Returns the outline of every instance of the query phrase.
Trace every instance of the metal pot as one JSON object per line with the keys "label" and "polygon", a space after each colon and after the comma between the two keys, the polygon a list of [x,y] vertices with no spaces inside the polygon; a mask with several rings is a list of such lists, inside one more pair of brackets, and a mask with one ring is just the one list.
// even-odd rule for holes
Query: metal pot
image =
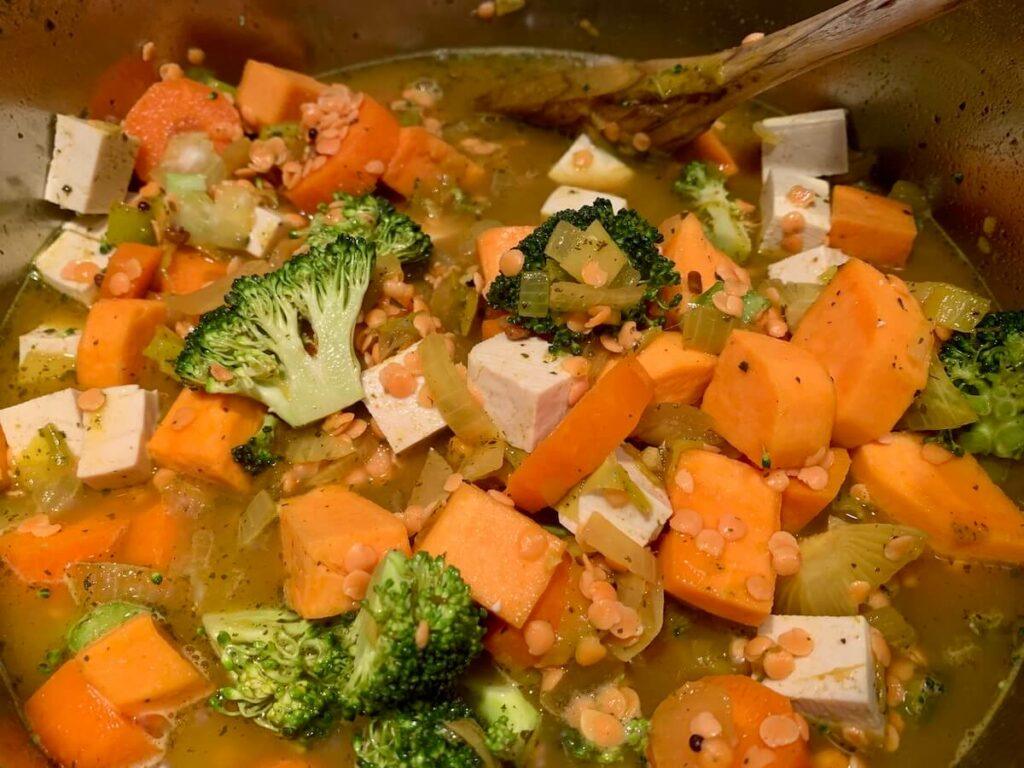
{"label": "metal pot", "polygon": [[[783,3],[754,0],[632,0],[627,4],[584,0],[529,0],[526,10],[488,24],[470,15],[476,0],[387,0],[381,3],[304,0],[161,0],[8,0],[0,8],[0,280],[0,309],[9,306],[12,289],[33,253],[58,220],[58,211],[40,201],[48,159],[52,112],[76,112],[84,107],[93,80],[106,65],[144,40],[153,40],[164,54],[182,55],[189,44],[204,48],[212,67],[228,76],[237,75],[246,56],[314,72],[366,60],[433,48],[502,45],[561,48],[647,58],[704,52],[731,45],[750,31],[771,31],[835,4],[830,0],[793,0]],[[807,76],[768,96],[786,108],[803,108],[837,104],[850,108],[857,144],[877,150],[879,181],[911,178],[937,196],[936,214],[975,263],[1000,301],[1018,306],[1024,303],[1024,207],[1024,80],[1020,77],[1019,42],[1024,36],[1021,0],[978,0],[948,17]],[[1017,685],[962,766],[1024,766],[1017,716],[1024,704],[1024,687]],[[998,221],[996,232],[979,242],[986,216]],[[597,35],[579,26],[587,18]]]}

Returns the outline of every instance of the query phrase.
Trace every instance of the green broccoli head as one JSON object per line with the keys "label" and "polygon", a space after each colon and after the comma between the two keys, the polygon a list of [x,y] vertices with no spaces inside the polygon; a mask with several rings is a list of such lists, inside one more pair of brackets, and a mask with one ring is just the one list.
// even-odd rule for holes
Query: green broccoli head
{"label": "green broccoli head", "polygon": [[437,695],[449,689],[482,648],[484,611],[473,602],[469,588],[456,569],[422,551],[410,557],[393,550],[377,566],[362,605],[347,634],[348,646],[352,656],[352,672],[341,692],[342,704],[348,715],[372,714],[403,705],[410,700]]}
{"label": "green broccoli head", "polygon": [[616,747],[604,748],[593,743],[577,730],[570,728],[563,730],[561,739],[563,748],[567,755],[576,761],[603,765],[618,764],[634,755],[642,760],[647,747],[650,724],[649,720],[642,718],[635,718],[625,723],[625,741]]}
{"label": "green broccoli head", "polygon": [[659,298],[659,292],[665,286],[678,284],[680,278],[671,260],[661,255],[657,246],[663,239],[661,233],[635,211],[628,209],[615,212],[609,200],[600,197],[594,204],[555,213],[516,246],[525,255],[522,273],[514,276],[499,275],[492,281],[486,299],[491,307],[511,312],[511,322],[549,340],[552,352],[580,353],[582,344],[593,331],[575,332],[566,326],[564,317],[552,311],[541,317],[529,317],[519,314],[522,274],[548,272],[552,267],[545,252],[557,224],[564,221],[583,231],[598,221],[624,254],[636,276],[635,285],[642,286],[643,292],[635,303],[621,311],[621,321],[633,320],[641,329],[662,324],[662,318],[651,308],[664,307]]}
{"label": "green broccoli head", "polygon": [[335,201],[341,205],[337,210],[341,218],[336,222],[330,222],[321,215],[315,218],[309,234],[309,242],[315,244],[335,239],[339,234],[365,239],[375,246],[378,258],[387,264],[395,260],[401,264],[424,260],[430,256],[432,249],[431,239],[409,216],[400,212],[386,199],[370,194],[360,196],[343,193],[335,193]]}
{"label": "green broccoli head", "polygon": [[1024,459],[1024,310],[989,313],[984,317],[973,332],[956,332],[940,349],[940,358],[951,381],[965,396],[979,417],[978,421],[955,432],[954,437],[960,447],[970,453],[989,454],[1004,458]]}
{"label": "green broccoli head", "polygon": [[472,716],[468,707],[459,701],[437,702],[420,701],[398,711],[393,711],[372,719],[353,739],[357,768],[479,768],[484,763],[475,750],[447,726],[453,723],[470,720]]}
{"label": "green broccoli head", "polygon": [[291,426],[302,426],[346,407],[362,398],[361,367],[352,347],[352,338],[373,265],[374,247],[364,240],[338,234],[318,241],[274,272],[238,278],[226,296],[224,305],[202,316],[196,328],[188,336],[174,367],[178,375],[187,384],[210,392],[239,394],[261,401]]}
{"label": "green broccoli head", "polygon": [[233,460],[237,463],[248,473],[255,476],[275,465],[282,457],[274,451],[276,432],[279,420],[271,414],[266,414],[263,423],[256,433],[243,444],[233,447],[231,452]]}
{"label": "green broccoli head", "polygon": [[673,183],[673,189],[700,220],[708,237],[716,247],[738,263],[744,263],[751,253],[752,247],[751,239],[744,220],[744,214],[726,188],[724,175],[706,163],[694,160],[683,167],[679,178]]}
{"label": "green broccoli head", "polygon": [[323,723],[329,719],[336,700],[337,687],[349,674],[352,664],[341,635],[348,622],[309,622],[287,610],[264,609],[203,615],[203,626],[230,680],[230,684],[218,690],[209,701],[213,708],[227,715],[245,717],[268,729],[286,736],[311,735],[321,731]]}
{"label": "green broccoli head", "polygon": [[147,606],[127,601],[113,601],[95,606],[79,620],[69,627],[65,635],[65,644],[70,653],[75,654],[93,642],[138,614],[152,611]]}

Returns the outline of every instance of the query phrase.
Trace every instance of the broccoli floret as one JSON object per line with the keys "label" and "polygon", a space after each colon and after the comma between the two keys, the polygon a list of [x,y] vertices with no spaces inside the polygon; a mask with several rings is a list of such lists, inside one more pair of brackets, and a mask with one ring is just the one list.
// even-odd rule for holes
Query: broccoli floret
{"label": "broccoli floret", "polygon": [[956,332],[940,349],[940,358],[952,382],[965,396],[979,417],[978,421],[955,432],[952,437],[960,447],[970,453],[987,454],[1018,460],[1024,457],[1024,310],[991,313],[985,316],[973,332]]}
{"label": "broccoli floret", "polygon": [[393,711],[373,719],[352,739],[358,768],[477,768],[484,763],[474,750],[447,725],[460,721],[469,721],[473,715],[465,704],[457,701],[441,702],[417,702],[400,711]]}
{"label": "broccoli floret", "polygon": [[694,161],[684,166],[679,177],[674,183],[673,188],[684,200],[700,220],[708,237],[714,245],[738,263],[743,263],[749,257],[752,247],[750,235],[744,222],[743,212],[725,188],[725,176],[704,162]]}
{"label": "broccoli floret", "polygon": [[456,569],[424,552],[408,557],[393,550],[378,564],[361,607],[347,634],[349,648],[353,657],[352,673],[341,690],[343,706],[348,715],[373,714],[403,705],[412,700],[441,694],[448,690],[482,648],[484,611],[473,602],[469,588]]}
{"label": "broccoli floret", "polygon": [[71,654],[75,654],[93,642],[138,614],[152,611],[147,606],[127,601],[114,601],[97,605],[69,628],[64,636],[67,649]]}
{"label": "broccoli floret", "polygon": [[935,677],[929,674],[920,674],[911,679],[906,685],[906,693],[901,708],[904,714],[911,719],[918,721],[926,719],[933,709],[938,699],[945,691],[945,685]]}
{"label": "broccoli floret", "polygon": [[203,626],[231,681],[229,685],[221,688],[210,699],[211,706],[224,714],[252,719],[261,726],[286,736],[318,734],[330,716],[337,699],[337,686],[348,677],[352,664],[342,637],[349,621],[344,619],[336,622],[310,622],[287,610],[265,609],[203,615]]}
{"label": "broccoli floret", "polygon": [[[555,228],[563,220],[583,231],[597,220],[626,256],[630,265],[639,275],[639,283],[645,289],[641,300],[621,313],[622,321],[633,320],[640,329],[662,324],[660,315],[648,313],[651,307],[665,307],[658,297],[661,288],[679,283],[679,276],[671,260],[661,255],[656,246],[664,239],[658,230],[633,210],[622,210],[616,213],[607,199],[599,198],[593,204],[556,213],[520,242],[517,247],[524,255],[523,272],[546,271],[548,261],[545,250]],[[518,314],[521,275],[512,276],[498,275],[492,282],[486,299],[492,307],[512,312],[511,322],[549,340],[551,351],[579,353],[590,332],[574,332],[565,325],[564,319],[550,313],[543,317],[526,317]]]}
{"label": "broccoli floret", "polygon": [[465,683],[467,699],[473,710],[476,719],[484,729],[486,745],[493,755],[504,760],[515,761],[524,748],[530,736],[540,726],[540,713],[516,684],[495,668],[489,666],[486,672],[474,672]]}
{"label": "broccoli floret", "polygon": [[400,212],[386,199],[370,194],[359,196],[337,192],[334,199],[342,204],[336,211],[341,218],[336,222],[330,222],[322,216],[316,216],[307,240],[313,245],[334,239],[340,234],[366,239],[375,246],[378,259],[385,263],[396,259],[400,264],[428,259],[432,250],[431,238],[409,216]]}
{"label": "broccoli floret", "polygon": [[272,273],[237,278],[228,293],[223,306],[203,315],[197,327],[189,334],[174,367],[182,381],[210,392],[241,394],[261,401],[291,426],[301,426],[349,406],[363,397],[360,365],[352,346],[352,337],[373,264],[373,246],[366,241],[340,234],[322,239]]}
{"label": "broccoli floret", "polygon": [[604,765],[619,763],[633,755],[642,760],[647,747],[650,722],[643,718],[634,718],[625,725],[626,739],[617,747],[603,748],[590,741],[577,730],[570,728],[563,730],[561,741],[566,754],[576,761]]}
{"label": "broccoli floret", "polygon": [[266,414],[263,423],[256,433],[244,443],[233,448],[231,452],[233,460],[237,463],[248,473],[255,476],[275,465],[282,457],[274,451],[274,444],[279,420],[271,414]]}

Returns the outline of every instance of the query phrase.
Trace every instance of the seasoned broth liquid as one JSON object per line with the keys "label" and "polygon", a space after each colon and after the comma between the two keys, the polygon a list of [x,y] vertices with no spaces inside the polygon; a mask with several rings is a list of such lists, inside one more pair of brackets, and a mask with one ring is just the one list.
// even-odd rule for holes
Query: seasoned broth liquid
{"label": "seasoned broth liquid", "polygon": [[[946,765],[966,730],[981,720],[1010,671],[1024,597],[1024,580],[1016,570],[951,564],[926,555],[899,576],[893,602],[916,629],[930,668],[940,676],[947,690],[922,724],[907,723],[898,753],[871,755],[871,767]],[[436,110],[452,142],[471,135],[501,145],[488,163],[496,172],[495,194],[485,211],[431,222],[428,226],[440,258],[469,266],[475,259],[471,244],[482,223],[538,224],[540,206],[553,187],[545,172],[568,146],[569,138],[510,122],[482,117],[474,111],[474,97],[535,62],[510,56],[464,55],[402,59],[340,72],[337,78],[387,104],[420,77],[434,80],[445,93]],[[142,573],[143,587],[156,593],[175,634],[219,683],[221,669],[212,659],[198,617],[204,612],[279,605],[282,570],[277,530],[273,527],[246,550],[236,544],[237,519],[247,500],[210,495],[195,499],[186,492],[180,502],[191,511],[193,529],[212,541],[212,551],[203,565],[174,565],[157,586]],[[226,717],[202,706],[190,709],[172,735],[165,764],[174,768],[265,765],[274,759],[303,754],[319,766],[353,766],[349,728],[341,727],[329,738],[304,744],[289,742],[243,719]],[[47,651],[59,647],[64,628],[81,613],[63,586],[46,591],[24,588],[6,573],[0,576],[0,654],[23,701],[45,679]],[[632,677],[648,717],[659,701],[686,680],[732,669],[719,624],[670,600],[663,634],[632,664]],[[28,280],[18,298],[0,335],[0,407],[69,385],[58,381],[40,392],[18,387],[18,336],[44,322],[81,327],[84,309],[33,280]],[[657,223],[681,209],[670,187],[680,165],[659,158],[631,162],[637,173],[622,195],[650,221]],[[940,280],[983,291],[980,281],[962,256],[934,232],[920,236],[905,277],[916,280]],[[750,127],[768,109],[752,104],[725,117],[725,138],[749,172],[730,184],[745,199],[756,202],[760,179],[748,170],[755,165],[760,141]],[[396,471],[388,483],[359,489],[388,509],[402,509],[430,444],[403,453]],[[537,766],[573,765],[557,744],[557,729],[545,729],[551,736],[529,764]],[[34,513],[28,501],[10,496],[0,498],[0,527]],[[132,493],[91,494],[89,503],[134,504]],[[144,385],[163,389],[162,407],[167,408],[175,388],[155,371]],[[976,614],[998,618],[993,629],[981,630]],[[998,479],[1009,480],[1018,467],[998,467]],[[107,587],[88,575],[86,592]],[[755,283],[764,268],[754,263]]]}

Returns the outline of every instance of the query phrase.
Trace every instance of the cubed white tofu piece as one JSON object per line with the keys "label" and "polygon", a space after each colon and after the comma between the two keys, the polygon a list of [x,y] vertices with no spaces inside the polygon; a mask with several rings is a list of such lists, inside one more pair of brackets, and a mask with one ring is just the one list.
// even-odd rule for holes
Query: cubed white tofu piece
{"label": "cubed white tofu piece", "polygon": [[542,205],[541,212],[543,216],[549,217],[561,211],[569,209],[577,209],[583,206],[592,204],[599,198],[608,199],[614,211],[617,212],[627,207],[626,199],[616,195],[583,188],[563,185],[556,188]]}
{"label": "cubed white tofu piece", "polygon": [[792,214],[801,216],[803,229],[799,233],[801,240],[798,250],[803,251],[826,244],[831,224],[831,214],[829,201],[830,189],[828,182],[806,175],[779,169],[771,172],[764,183],[761,200],[762,224],[761,249],[768,252],[780,251],[784,236],[784,219]]}
{"label": "cubed white tofu piece", "polygon": [[109,255],[101,252],[101,245],[99,241],[73,230],[64,230],[45,250],[36,257],[35,266],[43,280],[54,289],[71,297],[88,306],[92,304],[98,296],[99,290],[94,278],[97,274],[105,269],[109,260]]}
{"label": "cubed white tofu piece", "polygon": [[823,245],[802,252],[773,263],[768,266],[768,274],[769,278],[785,283],[812,284],[820,284],[824,274],[833,268],[837,268],[848,261],[849,257],[840,250]]}
{"label": "cubed white tofu piece", "polygon": [[844,174],[849,170],[846,118],[846,112],[843,108],[826,110],[764,119],[759,124],[765,137],[762,144],[762,177],[766,178],[771,170],[782,169],[817,177]]}
{"label": "cubed white tofu piece", "polygon": [[282,213],[262,206],[255,207],[253,222],[246,248],[247,252],[257,258],[264,258],[268,256],[271,250],[288,231],[289,227]]}
{"label": "cubed white tofu piece", "polygon": [[419,401],[419,395],[425,385],[424,376],[417,375],[417,391],[408,397],[398,398],[385,391],[380,375],[387,366],[394,364],[402,365],[406,357],[418,349],[419,343],[364,371],[362,377],[365,404],[392,449],[398,453],[446,428],[446,423],[436,407],[424,407]]}
{"label": "cubed white tofu piece", "polygon": [[90,487],[101,490],[121,488],[146,482],[150,477],[152,466],[146,447],[154,429],[158,416],[158,395],[156,391],[141,389],[137,384],[103,388],[105,400],[99,410],[83,413],[84,435],[82,451],[77,470],[77,477]]}
{"label": "cubed white tofu piece", "polygon": [[108,216],[104,215],[92,215],[88,216],[78,216],[66,222],[62,225],[63,229],[77,232],[97,241],[101,241],[106,237],[108,221]]}
{"label": "cubed white tofu piece", "polygon": [[94,120],[86,120],[67,115],[57,115],[53,151],[44,192],[45,199],[63,208],[86,214],[106,213],[112,204],[124,199],[130,181],[138,144],[123,132],[118,125]]}
{"label": "cubed white tofu piece", "polygon": [[77,329],[68,327],[58,327],[44,324],[19,337],[19,366],[24,363],[29,354],[34,353],[50,356],[76,357],[78,345],[81,338],[81,331]]}
{"label": "cubed white tofu piece", "polygon": [[796,657],[793,674],[779,680],[764,679],[766,686],[791,699],[795,708],[808,718],[832,724],[853,725],[875,734],[885,726],[877,695],[875,666],[870,637],[870,626],[864,616],[771,616],[759,627],[759,633],[777,641],[780,635],[797,628],[804,630],[813,638],[813,650],[808,656]]}
{"label": "cubed white tofu piece", "polygon": [[511,340],[504,334],[499,334],[474,346],[468,356],[468,380],[481,395],[484,408],[512,446],[531,452],[540,441],[552,431],[567,413],[573,380],[571,375],[563,369],[560,361],[549,353],[547,342],[535,337],[521,340]]}
{"label": "cubed white tofu piece", "polygon": [[603,516],[620,531],[641,546],[645,546],[656,538],[673,511],[664,487],[653,479],[625,449],[618,447],[615,452],[616,460],[647,500],[650,510],[644,511],[631,502],[618,506],[611,504],[604,493],[598,492],[581,494],[577,502],[576,520],[571,519],[560,512],[559,517],[560,524],[574,534],[595,514]]}
{"label": "cubed white tofu piece", "polygon": [[594,144],[586,134],[581,134],[550,170],[548,175],[551,180],[558,184],[605,191],[618,189],[629,182],[635,173],[612,153]]}
{"label": "cubed white tofu piece", "polygon": [[80,411],[77,404],[78,390],[68,388],[0,410],[0,429],[2,429],[10,450],[15,458],[26,450],[41,429],[51,424],[63,434],[69,450],[76,458],[81,455],[84,437],[84,429]]}

